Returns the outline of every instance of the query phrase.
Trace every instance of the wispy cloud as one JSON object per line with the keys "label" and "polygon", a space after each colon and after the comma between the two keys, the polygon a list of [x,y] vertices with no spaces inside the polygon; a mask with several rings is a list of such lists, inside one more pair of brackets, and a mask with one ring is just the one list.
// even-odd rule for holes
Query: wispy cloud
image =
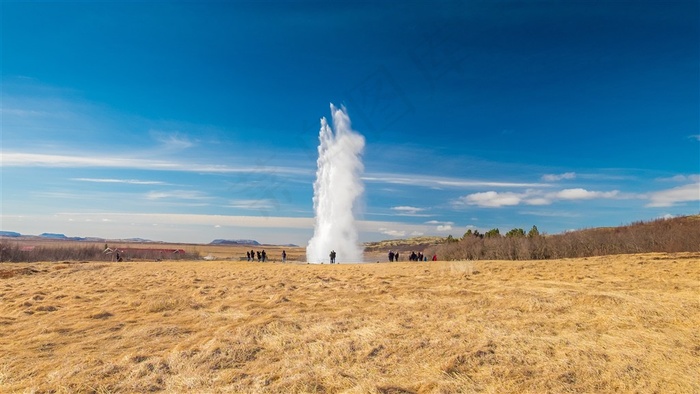
{"label": "wispy cloud", "polygon": [[390,209],[396,212],[396,215],[400,216],[423,217],[428,217],[433,215],[422,213],[420,213],[426,210],[425,208],[421,208],[409,206],[399,206],[390,208]]}
{"label": "wispy cloud", "polygon": [[241,200],[230,200],[226,207],[250,210],[258,210],[262,209],[267,210],[275,208],[275,201],[270,199],[246,199]]}
{"label": "wispy cloud", "polygon": [[700,174],[682,175],[676,175],[672,177],[668,178],[664,178],[658,179],[662,181],[683,182],[700,182]]}
{"label": "wispy cloud", "polygon": [[499,192],[491,191],[483,192],[471,194],[461,197],[457,201],[458,204],[474,205],[482,207],[498,207],[519,205],[528,194],[529,193]]}
{"label": "wispy cloud", "polygon": [[435,230],[439,232],[446,232],[452,230],[454,223],[455,222],[448,221],[444,221],[431,220],[424,223],[428,225],[433,225],[435,226]]}
{"label": "wispy cloud", "polygon": [[382,234],[394,237],[402,237],[406,236],[407,232],[403,230],[394,230],[382,227],[383,228],[379,228],[379,232]]}
{"label": "wispy cloud", "polygon": [[161,181],[147,181],[132,179],[113,179],[91,178],[71,178],[72,181],[86,182],[99,183],[114,183],[123,184],[146,185],[167,185],[169,184]]}
{"label": "wispy cloud", "polygon": [[694,135],[690,135],[688,138],[698,141],[700,141],[700,134],[696,134]]}
{"label": "wispy cloud", "polygon": [[454,178],[425,176],[397,174],[373,173],[375,174],[366,174],[362,179],[367,182],[395,184],[425,187],[473,188],[482,187],[513,187],[517,188],[534,187],[547,187],[551,185],[544,183],[507,182],[484,180],[478,180]]}
{"label": "wispy cloud", "polygon": [[700,201],[700,182],[698,182],[652,193],[648,196],[650,201],[647,205],[647,207],[667,207],[676,205],[680,203],[696,201]]}
{"label": "wispy cloud", "polygon": [[583,216],[579,213],[567,212],[557,212],[553,211],[549,210],[537,211],[520,211],[519,213],[524,215],[528,215],[544,217],[550,217],[559,218],[557,217],[570,218],[580,217]]}
{"label": "wispy cloud", "polygon": [[196,144],[186,136],[181,133],[177,132],[169,132],[171,133],[156,130],[152,130],[150,135],[153,135],[154,139],[160,143],[165,150],[170,151],[181,151],[192,147]]}
{"label": "wispy cloud", "polygon": [[31,118],[42,117],[50,114],[49,112],[30,109],[11,108],[1,107],[0,112],[5,116],[14,116],[26,118]]}
{"label": "wispy cloud", "polygon": [[574,172],[565,172],[567,173],[557,174],[546,174],[542,176],[542,180],[548,182],[554,182],[562,180],[566,180],[575,179],[576,177],[576,173]]}
{"label": "wispy cloud", "polygon": [[146,194],[146,199],[151,200],[161,200],[165,199],[180,200],[204,200],[212,198],[204,193],[199,191],[179,190],[173,190],[171,191],[153,191]]}
{"label": "wispy cloud", "polygon": [[235,167],[227,165],[192,163],[161,160],[144,159],[136,157],[120,157],[100,155],[92,155],[78,156],[13,152],[1,152],[0,157],[3,167],[40,167],[63,168],[111,168],[130,169],[213,173],[241,173],[308,176],[313,175],[313,170],[294,167],[268,166],[245,166]]}
{"label": "wispy cloud", "polygon": [[184,226],[193,225],[198,226],[202,225],[211,226],[219,225],[224,226],[265,228],[286,228],[313,229],[314,223],[314,218],[277,217],[212,215],[188,214],[114,213],[86,213],[62,212],[53,216],[69,219],[84,221],[88,220],[97,221],[108,219],[113,222],[127,223],[135,225],[175,225]]}
{"label": "wispy cloud", "polygon": [[619,191],[615,190],[607,192],[595,191],[589,191],[585,189],[581,188],[575,188],[573,189],[565,189],[560,191],[553,194],[548,195],[554,199],[567,200],[583,200],[594,199],[609,198],[613,198],[619,195]]}
{"label": "wispy cloud", "polygon": [[572,189],[565,189],[555,192],[546,192],[539,190],[529,189],[522,193],[510,192],[500,192],[492,191],[469,194],[454,201],[454,205],[458,206],[463,205],[470,205],[488,208],[498,208],[508,206],[516,206],[521,204],[530,205],[549,205],[557,201],[564,200],[610,199],[623,196],[616,190],[604,192],[602,191],[591,191],[580,188],[574,188]]}

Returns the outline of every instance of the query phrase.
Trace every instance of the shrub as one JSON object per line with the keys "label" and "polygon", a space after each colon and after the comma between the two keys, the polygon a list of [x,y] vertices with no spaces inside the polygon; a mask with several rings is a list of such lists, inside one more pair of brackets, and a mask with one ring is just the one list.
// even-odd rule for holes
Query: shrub
{"label": "shrub", "polygon": [[548,259],[584,257],[616,254],[662,252],[670,253],[679,252],[700,252],[700,214],[670,219],[661,219],[644,222],[637,222],[629,225],[611,228],[600,228],[579,230],[555,235],[542,235],[535,225],[526,235],[523,229],[511,229],[505,237],[501,236],[498,229],[493,229],[486,232],[484,237],[475,236],[476,232],[467,231],[462,239],[430,247],[425,251],[428,256],[435,253],[447,260],[464,259],[470,260],[489,259],[521,260],[526,259]]}

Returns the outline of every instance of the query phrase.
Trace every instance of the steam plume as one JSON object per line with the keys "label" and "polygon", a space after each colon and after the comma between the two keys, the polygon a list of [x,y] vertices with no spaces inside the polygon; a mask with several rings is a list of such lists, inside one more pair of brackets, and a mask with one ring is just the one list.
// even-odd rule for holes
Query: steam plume
{"label": "steam plume", "polygon": [[314,234],[307,247],[307,262],[318,263],[329,260],[329,252],[335,249],[337,262],[363,262],[363,250],[358,241],[358,233],[355,221],[355,208],[365,188],[360,178],[364,168],[361,157],[364,146],[364,137],[351,129],[350,119],[345,108],[336,108],[332,103],[330,106],[334,131],[329,126],[325,118],[321,118],[321,126],[319,137],[317,178],[314,184],[314,193],[313,202],[315,214],[315,225]]}

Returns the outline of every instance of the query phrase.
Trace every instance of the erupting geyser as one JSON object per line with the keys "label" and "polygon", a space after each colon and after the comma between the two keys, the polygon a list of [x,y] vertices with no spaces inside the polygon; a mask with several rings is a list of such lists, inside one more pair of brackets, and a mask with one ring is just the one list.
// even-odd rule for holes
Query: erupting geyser
{"label": "erupting geyser", "polygon": [[315,214],[315,225],[314,234],[306,249],[307,262],[312,263],[328,262],[331,250],[336,252],[336,262],[363,262],[363,248],[359,245],[355,217],[356,205],[364,190],[361,178],[363,167],[361,156],[364,146],[364,137],[351,129],[351,122],[345,108],[337,108],[332,104],[330,105],[334,131],[330,127],[325,118],[321,118],[321,126],[319,137],[317,178],[314,184],[314,193],[313,202]]}

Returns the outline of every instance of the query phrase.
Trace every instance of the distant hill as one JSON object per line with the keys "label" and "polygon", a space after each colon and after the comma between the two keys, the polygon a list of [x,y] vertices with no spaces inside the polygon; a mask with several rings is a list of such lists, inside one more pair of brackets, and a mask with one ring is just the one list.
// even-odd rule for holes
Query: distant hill
{"label": "distant hill", "polygon": [[395,239],[364,243],[365,249],[368,252],[381,250],[382,251],[390,249],[401,251],[421,251],[427,247],[444,243],[445,239],[444,237],[434,236],[424,236],[420,237],[416,237],[404,239]]}
{"label": "distant hill", "polygon": [[129,238],[122,240],[127,242],[142,243],[162,243],[164,242],[158,241],[153,241],[148,239],[138,238]]}
{"label": "distant hill", "polygon": [[63,234],[55,233],[43,233],[38,236],[40,238],[56,240],[80,241],[88,241],[92,242],[96,241],[100,242],[105,240],[103,238],[95,237],[68,237]]}
{"label": "distant hill", "polygon": [[64,239],[68,238],[63,234],[53,233],[43,233],[38,236],[44,238],[59,239]]}
{"label": "distant hill", "polygon": [[0,231],[0,237],[20,237],[21,235],[20,233],[9,231]]}
{"label": "distant hill", "polygon": [[254,240],[248,240],[244,239],[240,240],[231,240],[217,239],[210,242],[210,245],[253,245],[257,246],[261,244],[260,243]]}

